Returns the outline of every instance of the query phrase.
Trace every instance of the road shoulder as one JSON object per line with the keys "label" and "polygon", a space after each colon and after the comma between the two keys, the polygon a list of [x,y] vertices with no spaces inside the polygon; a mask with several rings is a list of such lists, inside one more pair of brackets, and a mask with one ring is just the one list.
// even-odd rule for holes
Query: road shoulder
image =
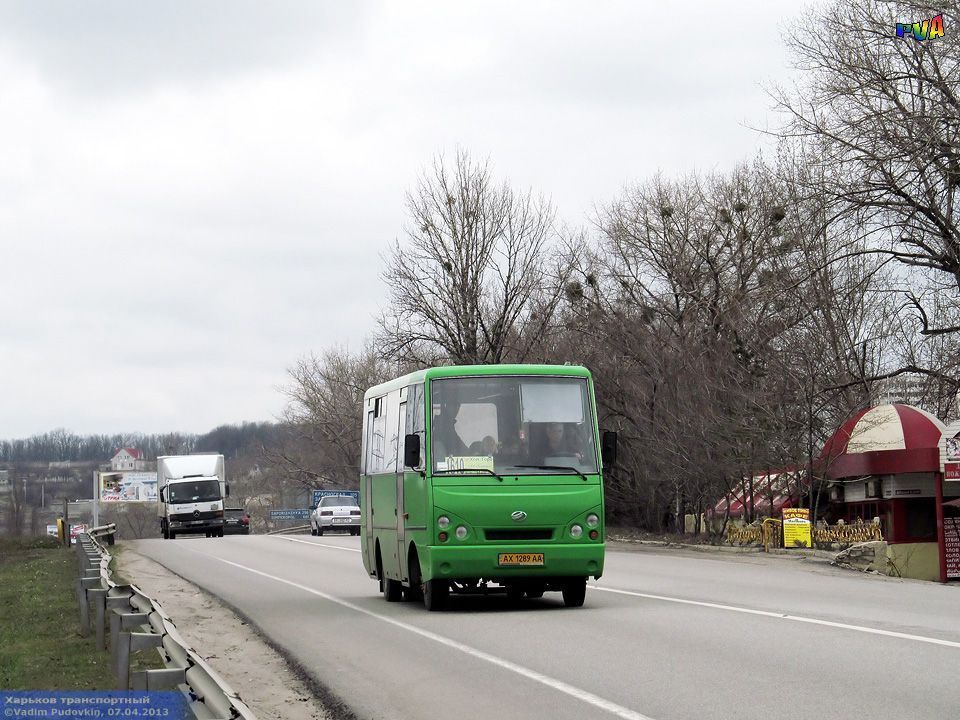
{"label": "road shoulder", "polygon": [[259,718],[283,718],[287,720],[329,720],[343,715],[331,710],[311,683],[277,651],[265,642],[250,624],[219,600],[156,562],[138,553],[130,544],[124,543],[122,551],[117,554],[117,571],[124,577],[160,603],[176,625],[179,632],[240,696]]}

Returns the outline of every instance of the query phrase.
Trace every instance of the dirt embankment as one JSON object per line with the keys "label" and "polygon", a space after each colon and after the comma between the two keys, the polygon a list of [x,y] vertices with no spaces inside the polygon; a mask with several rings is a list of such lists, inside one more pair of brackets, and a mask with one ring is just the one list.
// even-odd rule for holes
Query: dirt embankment
{"label": "dirt embankment", "polygon": [[261,720],[280,718],[287,720],[329,720],[333,716],[281,655],[264,642],[248,624],[216,599],[157,563],[139,554],[127,545],[117,554],[117,572],[159,602],[175,623],[179,632],[193,647],[226,681]]}

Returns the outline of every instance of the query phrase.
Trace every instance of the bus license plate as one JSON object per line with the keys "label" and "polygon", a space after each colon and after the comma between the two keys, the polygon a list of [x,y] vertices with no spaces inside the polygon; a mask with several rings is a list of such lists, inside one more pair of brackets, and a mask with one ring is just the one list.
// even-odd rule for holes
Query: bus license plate
{"label": "bus license plate", "polygon": [[534,565],[540,566],[544,565],[544,553],[498,553],[498,566],[511,566]]}

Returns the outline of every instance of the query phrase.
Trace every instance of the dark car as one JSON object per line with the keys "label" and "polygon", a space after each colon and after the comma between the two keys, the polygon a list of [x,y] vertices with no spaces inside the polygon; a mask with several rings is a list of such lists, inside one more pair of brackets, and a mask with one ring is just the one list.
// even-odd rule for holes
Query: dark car
{"label": "dark car", "polygon": [[224,511],[224,523],[223,532],[226,534],[249,534],[250,526],[250,517],[244,508],[226,508]]}

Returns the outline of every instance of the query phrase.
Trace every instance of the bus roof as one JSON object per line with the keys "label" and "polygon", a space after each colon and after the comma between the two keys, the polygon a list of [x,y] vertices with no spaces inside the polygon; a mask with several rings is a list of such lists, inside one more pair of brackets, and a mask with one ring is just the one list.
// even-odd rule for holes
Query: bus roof
{"label": "bus roof", "polygon": [[441,366],[418,371],[386,382],[369,389],[365,394],[365,399],[380,396],[395,389],[437,378],[473,376],[526,375],[591,377],[589,370],[583,366],[530,364],[500,364],[498,365],[477,365]]}

